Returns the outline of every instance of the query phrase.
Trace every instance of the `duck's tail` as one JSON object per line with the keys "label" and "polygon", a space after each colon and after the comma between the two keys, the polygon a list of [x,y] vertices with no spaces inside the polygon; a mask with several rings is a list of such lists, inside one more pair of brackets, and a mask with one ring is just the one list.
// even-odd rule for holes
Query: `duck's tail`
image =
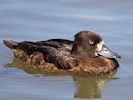
{"label": "duck's tail", "polygon": [[7,39],[3,40],[3,42],[8,48],[13,49],[18,45],[18,43],[10,39]]}

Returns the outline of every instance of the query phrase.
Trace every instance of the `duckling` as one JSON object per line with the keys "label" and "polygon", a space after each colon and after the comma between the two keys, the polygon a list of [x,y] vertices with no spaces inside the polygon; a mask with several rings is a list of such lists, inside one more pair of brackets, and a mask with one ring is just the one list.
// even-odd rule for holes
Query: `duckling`
{"label": "duckling", "polygon": [[56,70],[65,70],[69,71],[73,73],[84,73],[91,74],[95,75],[108,73],[112,71],[117,69],[119,66],[118,62],[117,62],[116,58],[121,58],[121,56],[107,48],[104,44],[104,42],[101,36],[95,32],[86,30],[85,31],[81,31],[76,34],[74,38],[74,41],[62,39],[52,39],[44,41],[32,42],[30,41],[16,42],[12,40],[6,39],[7,40],[3,40],[4,44],[11,49],[12,49],[13,52],[15,57],[20,59],[31,64],[38,65],[45,69]]}

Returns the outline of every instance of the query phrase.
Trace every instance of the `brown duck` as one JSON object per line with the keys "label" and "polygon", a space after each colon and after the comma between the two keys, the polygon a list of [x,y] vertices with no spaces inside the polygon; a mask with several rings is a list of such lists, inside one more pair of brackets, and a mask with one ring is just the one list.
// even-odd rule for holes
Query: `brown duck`
{"label": "brown duck", "polygon": [[9,39],[3,40],[4,44],[11,49],[12,49],[13,52],[15,57],[20,59],[30,64],[40,67],[45,70],[66,70],[73,73],[84,73],[96,75],[99,74],[103,74],[111,72],[117,69],[119,65],[117,61],[116,62],[116,58],[120,58],[120,56],[116,53],[113,52],[107,48],[104,44],[104,42],[100,35],[99,36],[96,32],[90,31],[81,31],[75,35],[75,37],[74,41],[67,40],[61,39],[52,39],[44,41],[33,42],[27,41],[19,42],[15,42]]}

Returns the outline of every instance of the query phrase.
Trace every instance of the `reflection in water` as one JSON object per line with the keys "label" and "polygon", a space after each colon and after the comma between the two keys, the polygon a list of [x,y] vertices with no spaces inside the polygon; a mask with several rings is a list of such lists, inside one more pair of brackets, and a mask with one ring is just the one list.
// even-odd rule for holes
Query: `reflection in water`
{"label": "reflection in water", "polygon": [[[115,78],[112,77],[115,75],[116,71],[105,75],[97,76],[77,76],[73,75],[73,80],[75,84],[76,90],[75,88],[74,98],[101,98],[101,96],[102,90],[104,86],[107,81],[115,79]],[[16,67],[21,69],[28,73],[33,74],[38,74],[53,75],[59,75],[61,74],[53,73],[43,72],[45,71],[39,68],[34,66],[35,67],[30,66],[27,64],[26,64],[23,62],[17,59],[14,59],[12,63],[4,65],[7,67]]]}
{"label": "reflection in water", "polygon": [[102,80],[95,78],[94,79],[91,77],[86,78],[80,77],[74,77],[74,79],[77,89],[76,87],[76,91],[74,97],[79,98],[100,98],[101,96],[101,91],[103,87],[104,83],[104,80]]}
{"label": "reflection in water", "polygon": [[101,93],[104,86],[106,82],[113,79],[113,74],[114,76],[115,72],[112,73],[107,75],[99,76],[93,76],[85,77],[73,76],[73,79],[76,86],[76,90],[74,96],[76,98],[101,98]]}

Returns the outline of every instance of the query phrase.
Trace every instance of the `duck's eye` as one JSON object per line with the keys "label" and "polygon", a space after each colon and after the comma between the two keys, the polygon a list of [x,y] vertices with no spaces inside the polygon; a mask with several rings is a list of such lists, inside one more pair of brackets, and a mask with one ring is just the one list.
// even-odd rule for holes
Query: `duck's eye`
{"label": "duck's eye", "polygon": [[89,39],[89,44],[92,45],[96,44],[95,43],[94,41],[90,40]]}

